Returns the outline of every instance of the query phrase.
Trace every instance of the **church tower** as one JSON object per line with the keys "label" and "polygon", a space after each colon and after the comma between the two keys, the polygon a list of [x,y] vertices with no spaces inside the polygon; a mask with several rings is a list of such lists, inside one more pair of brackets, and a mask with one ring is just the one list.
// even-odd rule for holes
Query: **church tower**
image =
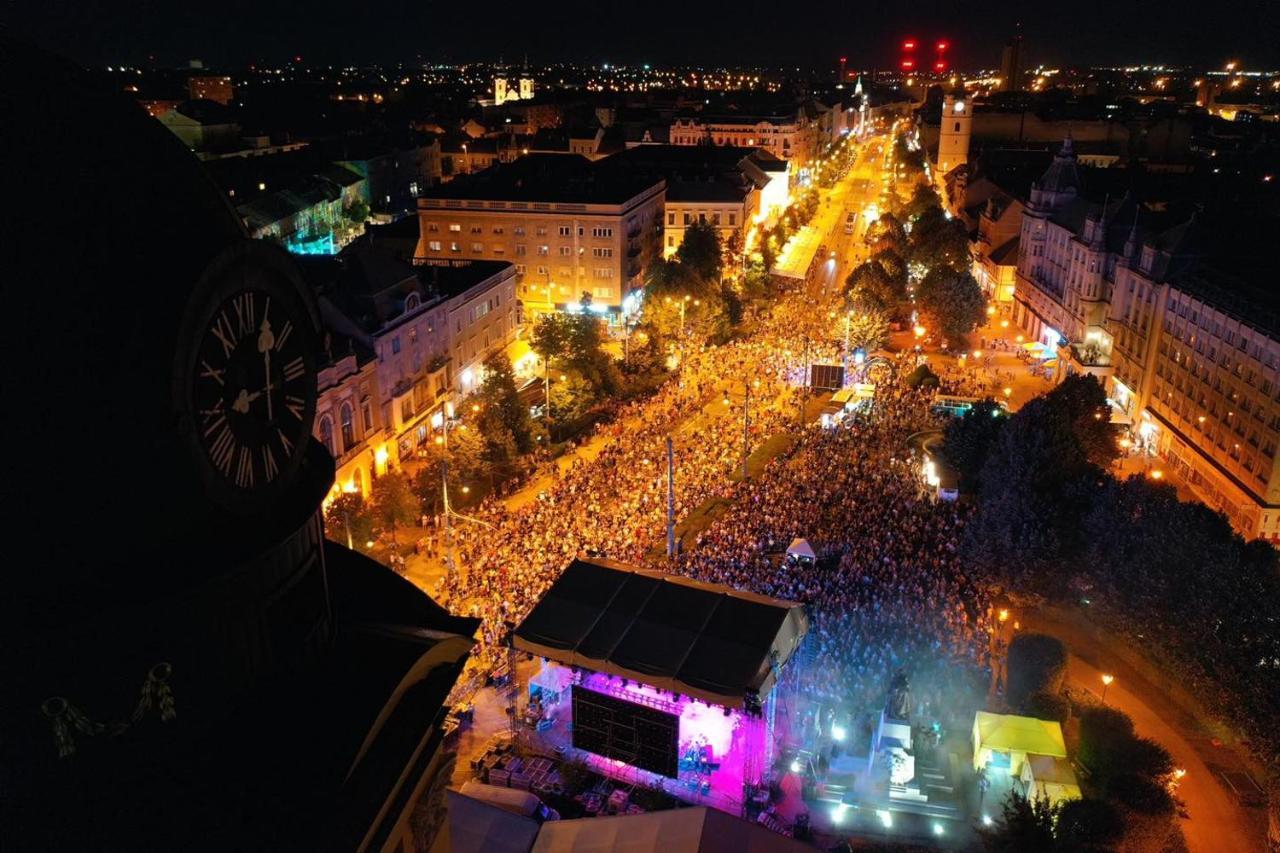
{"label": "church tower", "polygon": [[952,170],[967,163],[970,142],[972,115],[972,106],[962,93],[947,93],[943,104],[936,162],[936,180],[941,181]]}
{"label": "church tower", "polygon": [[534,81],[528,77],[521,77],[518,82],[519,88],[519,97],[523,100],[531,100],[534,95]]}
{"label": "church tower", "polygon": [[499,77],[494,80],[494,100],[497,105],[505,103],[508,99],[508,80],[504,77]]}

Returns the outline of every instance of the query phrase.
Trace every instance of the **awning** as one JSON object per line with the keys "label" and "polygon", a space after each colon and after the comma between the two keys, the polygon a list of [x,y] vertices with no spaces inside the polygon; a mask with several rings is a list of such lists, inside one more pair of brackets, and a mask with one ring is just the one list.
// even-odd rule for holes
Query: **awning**
{"label": "awning", "polygon": [[776,683],[777,669],[792,656],[808,629],[802,605],[611,561],[575,558],[515,631],[512,642],[516,649],[565,664],[625,678],[725,707],[742,708],[749,692],[763,699]]}
{"label": "awning", "polygon": [[1060,723],[1015,715],[1002,715],[979,710],[975,715],[974,730],[975,753],[982,748],[1003,751],[1014,751],[1065,758],[1067,753]]}
{"label": "awning", "polygon": [[787,556],[794,556],[812,559],[816,559],[816,555],[810,544],[805,539],[799,538],[795,538],[786,550]]}

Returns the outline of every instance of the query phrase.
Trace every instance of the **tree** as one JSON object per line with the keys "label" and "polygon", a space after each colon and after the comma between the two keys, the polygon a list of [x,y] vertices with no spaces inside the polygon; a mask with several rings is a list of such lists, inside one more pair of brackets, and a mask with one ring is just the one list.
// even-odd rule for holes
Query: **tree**
{"label": "tree", "polygon": [[373,538],[374,522],[369,508],[359,491],[344,492],[331,501],[325,511],[325,526],[328,537],[336,541],[343,541],[353,545],[361,544]]}
{"label": "tree", "polygon": [[1115,424],[1110,423],[1111,411],[1104,389],[1095,377],[1084,374],[1077,374],[1067,378],[1045,396],[1058,416],[1068,422],[1081,445],[1087,458],[1094,464],[1105,467],[1113,462],[1120,454]]}
{"label": "tree", "polygon": [[567,316],[564,352],[563,356],[565,365],[581,374],[598,394],[612,395],[618,391],[621,383],[620,373],[614,361],[603,349],[604,341],[603,322],[593,313],[583,312]]}
{"label": "tree", "polygon": [[987,488],[972,520],[965,528],[965,548],[970,560],[1007,582],[1034,586],[1046,582],[1065,582],[1060,573],[1052,571],[1079,535],[1078,519],[1087,504],[1088,495],[1100,472],[1088,461],[1069,425],[1061,421],[1045,398],[1037,398],[1024,405],[1000,432],[980,472],[981,483],[997,484],[998,488]]}
{"label": "tree", "polygon": [[362,198],[356,198],[343,209],[343,215],[351,222],[358,225],[364,223],[368,220],[370,213],[370,207]]}
{"label": "tree", "polygon": [[909,201],[904,205],[902,213],[906,218],[911,219],[919,216],[929,209],[940,207],[940,200],[936,191],[930,185],[922,184],[917,187]]}
{"label": "tree", "polygon": [[1008,421],[1005,411],[993,401],[989,399],[978,402],[963,416],[951,419],[945,426],[941,453],[958,474],[960,490],[970,494],[979,493],[982,487],[981,471],[999,434]]}
{"label": "tree", "polygon": [[705,221],[693,222],[686,230],[674,258],[682,265],[708,285],[719,285],[723,263],[722,249],[719,233],[713,224]]}
{"label": "tree", "polygon": [[1061,691],[1067,667],[1067,653],[1065,645],[1059,640],[1048,635],[1032,633],[1019,633],[1010,643],[1007,654],[1008,684],[1006,693],[1010,706],[1021,709],[1032,694],[1042,693],[1057,694]]}
{"label": "tree", "polygon": [[875,253],[886,251],[892,251],[900,256],[904,256],[907,248],[907,241],[905,229],[900,220],[891,213],[885,213],[878,217],[868,228],[864,237],[865,244]]}
{"label": "tree", "polygon": [[398,527],[412,523],[419,513],[420,505],[411,488],[407,475],[393,469],[373,480],[371,492],[373,515],[377,529],[390,532],[393,544],[396,540]]}
{"label": "tree", "polygon": [[979,830],[985,849],[994,853],[1029,853],[1033,851],[1051,851],[1054,846],[1054,822],[1057,810],[1046,798],[1029,799],[1013,790],[1002,806],[1002,816],[993,827]]}
{"label": "tree", "polygon": [[444,455],[441,449],[437,448],[441,452],[432,452],[417,469],[411,478],[411,489],[420,502],[424,511],[434,514],[439,512],[443,509],[442,496]]}
{"label": "tree", "polygon": [[1030,695],[1015,709],[1022,715],[1041,720],[1050,720],[1065,724],[1071,715],[1071,706],[1069,700],[1059,693],[1040,692]]}
{"label": "tree", "polygon": [[1078,760],[1089,769],[1091,775],[1103,788],[1111,778],[1126,770],[1124,763],[1126,750],[1135,737],[1133,722],[1127,715],[1115,708],[1103,706],[1088,708],[1081,712],[1079,722],[1079,747],[1077,753]]}
{"label": "tree", "polygon": [[949,218],[936,204],[925,209],[915,218],[910,235],[908,257],[911,263],[918,264],[931,271],[939,267],[948,267],[955,270],[962,270],[968,267],[970,256],[968,237],[962,222]]}
{"label": "tree", "polygon": [[870,260],[879,264],[897,292],[905,295],[908,281],[908,271],[905,259],[892,249],[886,249],[877,252],[871,256]]}
{"label": "tree", "polygon": [[595,399],[595,395],[591,386],[577,371],[570,371],[553,379],[550,398],[551,418],[558,424],[573,421],[581,417],[589,410]]}
{"label": "tree", "polygon": [[929,317],[946,340],[953,345],[962,346],[964,338],[978,328],[985,316],[986,302],[979,285],[970,273],[939,266],[932,268],[916,288],[916,300],[921,310]]}
{"label": "tree", "polygon": [[850,348],[870,352],[880,348],[888,338],[890,329],[888,317],[882,312],[874,310],[855,312],[848,320],[847,337]]}
{"label": "tree", "polygon": [[925,365],[920,364],[902,380],[910,388],[926,388],[931,387],[936,389],[939,385],[939,377]]}
{"label": "tree", "polygon": [[565,350],[568,333],[565,315],[555,312],[539,315],[534,325],[530,340],[530,348],[549,365],[552,359],[562,356]]}
{"label": "tree", "polygon": [[846,279],[845,289],[847,300],[856,311],[892,314],[905,294],[905,290],[900,288],[880,264],[874,261],[867,261],[854,268]]}
{"label": "tree", "polygon": [[[490,423],[497,423],[510,435],[518,453],[528,453],[532,448],[532,432],[528,408],[520,399],[511,362],[503,353],[495,353],[485,360],[484,380],[478,395],[482,409],[482,421],[487,417]],[[487,425],[482,422],[481,427],[488,437]]]}
{"label": "tree", "polygon": [[1111,803],[1101,799],[1088,798],[1065,801],[1059,808],[1056,829],[1059,847],[1072,850],[1107,849],[1124,835],[1125,823],[1123,816]]}

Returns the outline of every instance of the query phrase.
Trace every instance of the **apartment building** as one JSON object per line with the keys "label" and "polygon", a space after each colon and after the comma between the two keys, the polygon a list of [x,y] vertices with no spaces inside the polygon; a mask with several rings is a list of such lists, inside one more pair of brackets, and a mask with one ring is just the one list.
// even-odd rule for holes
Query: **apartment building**
{"label": "apartment building", "polygon": [[644,270],[660,253],[661,221],[666,189],[666,181],[571,154],[531,154],[516,161],[430,189],[418,201],[420,232],[417,259],[427,264],[456,260],[489,260],[513,263],[517,294],[528,315],[580,305],[583,294],[590,294],[591,308],[617,323],[629,292],[642,286]]}
{"label": "apartment building", "polygon": [[317,291],[326,330],[315,437],[329,449],[339,467],[335,489],[366,491],[372,477],[415,456],[457,401],[476,390],[483,380],[483,361],[515,341],[519,320],[514,267],[508,262],[446,259],[417,267],[403,262],[364,239],[334,258],[306,257],[298,259],[304,275]]}
{"label": "apartment building", "polygon": [[1031,339],[1046,345],[1058,361],[1060,377],[1076,372],[1093,374],[1106,386],[1115,421],[1127,427],[1129,447],[1159,459],[1207,505],[1224,513],[1242,536],[1280,542],[1280,482],[1275,455],[1280,442],[1280,316],[1258,273],[1236,274],[1243,254],[1260,251],[1227,234],[1243,225],[1240,221],[1206,223],[1195,216],[1148,210],[1130,196],[1096,202],[1086,199],[1069,139],[1032,191],[1021,221],[1012,318]]}
{"label": "apartment building", "polygon": [[643,145],[612,155],[610,164],[637,174],[648,174],[666,181],[666,197],[663,221],[662,249],[664,257],[671,257],[682,242],[685,230],[695,222],[709,222],[718,227],[722,241],[727,244],[736,239],[741,247],[748,244],[752,228],[766,217],[772,207],[786,204],[788,164],[763,149],[708,146]]}
{"label": "apartment building", "polygon": [[806,172],[819,149],[821,134],[818,124],[804,108],[757,115],[735,114],[716,115],[698,114],[676,117],[671,127],[669,138],[672,145],[696,145],[711,144],[719,146],[750,147],[764,148],[776,157],[789,161],[794,175],[799,176]]}

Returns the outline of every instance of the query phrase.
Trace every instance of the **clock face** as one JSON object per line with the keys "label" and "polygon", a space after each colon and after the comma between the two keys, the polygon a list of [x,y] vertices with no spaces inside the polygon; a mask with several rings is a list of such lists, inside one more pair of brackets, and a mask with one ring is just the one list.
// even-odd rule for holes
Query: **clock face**
{"label": "clock face", "polygon": [[194,431],[208,463],[221,481],[243,495],[272,489],[294,468],[307,441],[314,411],[316,380],[307,326],[289,300],[267,289],[248,287],[229,291],[215,307],[198,333],[188,384]]}

